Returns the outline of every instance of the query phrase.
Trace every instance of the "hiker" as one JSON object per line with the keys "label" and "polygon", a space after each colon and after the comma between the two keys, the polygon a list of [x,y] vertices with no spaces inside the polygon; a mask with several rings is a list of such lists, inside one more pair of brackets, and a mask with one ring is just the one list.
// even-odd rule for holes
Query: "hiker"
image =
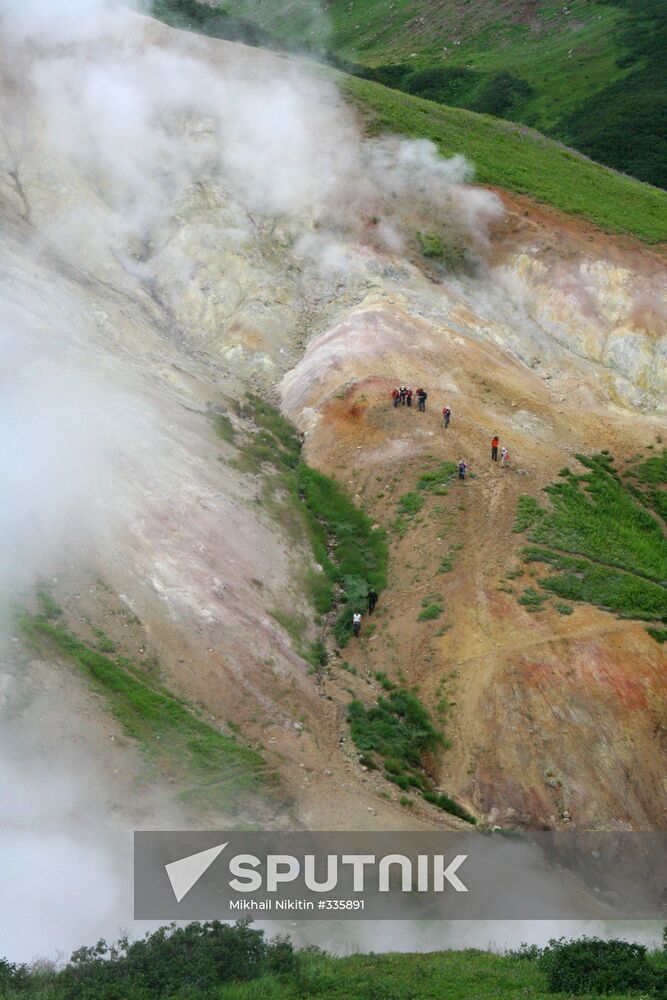
{"label": "hiker", "polygon": [[406,394],[407,390],[405,386],[401,386],[399,390],[400,404],[403,405],[405,404]]}
{"label": "hiker", "polygon": [[449,426],[451,411],[449,407],[445,406],[442,411],[443,416],[444,420],[444,427],[446,428]]}
{"label": "hiker", "polygon": [[377,603],[378,595],[376,591],[372,588],[370,588],[367,595],[368,609],[369,615],[372,615]]}
{"label": "hiker", "polygon": [[418,404],[418,408],[420,412],[425,412],[426,407],[427,393],[423,388],[417,389]]}
{"label": "hiker", "polygon": [[499,439],[497,435],[492,438],[491,444],[491,460],[497,462],[498,458],[498,453]]}
{"label": "hiker", "polygon": [[412,405],[413,392],[411,388],[408,387],[406,390],[406,399],[408,407],[411,407]]}
{"label": "hiker", "polygon": [[460,480],[465,480],[465,477],[467,469],[467,464],[461,459],[458,463],[458,474]]}
{"label": "hiker", "polygon": [[392,399],[394,408],[395,408],[399,405],[400,397],[400,392],[398,388],[392,388],[391,395]]}
{"label": "hiker", "polygon": [[509,465],[509,451],[504,445],[501,451],[501,466],[505,467]]}
{"label": "hiker", "polygon": [[353,615],[353,632],[355,637],[359,639],[361,624],[361,614],[356,611]]}

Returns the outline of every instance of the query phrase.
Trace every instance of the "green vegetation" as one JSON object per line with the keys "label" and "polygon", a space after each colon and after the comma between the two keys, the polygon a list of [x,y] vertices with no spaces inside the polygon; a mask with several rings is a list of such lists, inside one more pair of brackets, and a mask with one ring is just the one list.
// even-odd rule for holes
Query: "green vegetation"
{"label": "green vegetation", "polygon": [[616,39],[618,55],[605,86],[578,102],[577,106],[561,120],[557,130],[579,149],[598,160],[655,185],[667,188],[667,75],[664,68],[664,60],[667,49],[667,23],[664,0],[607,0],[608,4],[624,12]]}
{"label": "green vegetation", "polygon": [[[162,927],[133,942],[125,935],[112,945],[103,940],[91,947],[80,947],[61,970],[53,971],[38,964],[35,970],[0,959],[0,988],[4,1000],[120,1000],[283,1000],[318,997],[330,1000],[492,1000],[549,1000],[555,992],[572,1000],[627,1000],[631,997],[662,997],[667,975],[665,950],[648,953],[643,946],[621,941],[590,939],[552,941],[546,949],[524,946],[505,956],[477,950],[420,953],[353,954],[339,958],[312,947],[295,949],[287,937],[270,940],[244,920],[232,926],[212,921]],[[412,801],[403,795],[400,803],[409,806]]]}
{"label": "green vegetation", "polygon": [[223,413],[215,412],[212,417],[212,420],[214,428],[220,437],[228,443],[233,445],[236,441],[236,431],[229,416]]}
{"label": "green vegetation", "polygon": [[[664,455],[634,467],[625,478],[619,475],[607,452],[592,457],[576,456],[589,472],[577,475],[568,470],[561,470],[559,481],[545,488],[550,503],[544,508],[534,498],[522,497],[518,505],[516,531],[527,532],[532,545],[523,550],[524,561],[545,563],[552,574],[539,580],[540,587],[564,599],[591,603],[620,615],[655,623],[650,633],[660,641],[654,626],[667,620],[667,538],[654,493],[659,491],[665,475]],[[529,587],[519,602],[536,608],[545,598]],[[636,483],[648,484],[648,490],[642,490]]]}
{"label": "green vegetation", "polygon": [[249,45],[280,49],[284,47],[276,38],[249,19],[230,14],[223,5],[219,5],[203,3],[198,0],[153,0],[151,11],[153,16],[176,28],[192,31]]}
{"label": "green vegetation", "polygon": [[[454,0],[431,9],[432,0],[418,0],[417,6],[404,0],[387,9],[387,0],[365,0],[351,13],[345,0],[331,0],[325,19],[313,19],[311,6],[304,4],[285,18],[283,2],[241,0],[230,15],[225,5],[211,8],[194,0],[156,0],[153,13],[176,26],[273,48],[307,48],[322,55],[326,44],[333,64],[373,79],[315,65],[312,70],[335,79],[344,96],[364,114],[369,133],[390,132],[433,141],[445,157],[461,152],[474,163],[478,181],[534,197],[570,214],[579,215],[610,231],[631,233],[649,242],[667,241],[667,193],[606,168],[563,146],[560,140],[576,144],[585,152],[653,183],[665,183],[665,74],[660,72],[665,26],[660,0],[571,0],[566,11],[556,0],[540,3],[535,15],[544,30],[538,32],[501,11],[494,21],[493,6],[482,0],[468,0],[464,22]],[[449,44],[443,57],[442,39],[456,37],[460,45]],[[487,116],[489,112],[512,117],[518,124]],[[531,130],[537,126],[556,137],[552,140]],[[344,60],[364,56],[364,65]],[[574,20],[580,26],[575,36],[570,29]],[[325,41],[333,24],[334,42]]]}
{"label": "green vegetation", "polygon": [[439,617],[442,613],[444,609],[440,595],[429,595],[421,601],[422,609],[418,617],[418,621],[423,621],[432,620]]}
{"label": "green vegetation", "polygon": [[662,997],[667,986],[667,967],[664,949],[659,961],[651,961],[646,946],[621,940],[605,940],[594,938],[583,938],[569,941],[562,939],[552,940],[546,948],[535,951],[534,956],[540,969],[545,973],[549,990],[553,993],[567,993],[584,990],[593,994],[621,993],[626,996],[640,994]]}
{"label": "green vegetation", "polygon": [[439,495],[443,495],[442,490],[454,480],[457,472],[457,467],[455,462],[444,462],[435,469],[427,471],[420,476],[416,484],[418,490],[433,492]]}
{"label": "green vegetation", "polygon": [[65,628],[62,613],[53,600],[42,593],[40,597],[40,609],[35,615],[21,614],[20,623],[27,638],[35,645],[47,647],[71,660],[103,696],[108,710],[127,736],[138,741],[148,762],[183,789],[179,797],[198,806],[217,808],[229,808],[242,804],[244,794],[258,790],[269,779],[261,754],[237,740],[235,735],[228,736],[198,718],[189,706],[160,685],[140,667],[122,657],[110,658],[87,644]]}
{"label": "green vegetation", "polygon": [[667,82],[663,62],[667,41],[664,0],[571,0],[566,7],[558,0],[542,0],[519,16],[508,8],[482,0],[467,0],[464,12],[458,2],[363,0],[352,9],[345,0],[330,0],[324,17],[316,15],[313,5],[300,4],[286,15],[281,0],[238,0],[231,15],[226,4],[211,7],[188,0],[156,0],[154,12],[171,23],[211,34],[275,48],[306,49],[345,71],[421,98],[489,114],[539,129],[610,166],[657,185],[667,184]]}
{"label": "green vegetation", "polygon": [[445,251],[443,240],[436,234],[432,233],[423,233],[419,232],[417,236],[420,246],[422,254],[428,258],[443,258]]}
{"label": "green vegetation", "polygon": [[661,456],[654,456],[630,468],[625,475],[631,481],[627,483],[628,487],[643,504],[651,508],[661,517],[663,521],[667,521],[667,449],[663,449]]}
{"label": "green vegetation", "polygon": [[[238,457],[233,463],[243,471],[257,473],[263,481],[262,505],[286,526],[291,518],[299,541],[305,535],[310,543],[315,561],[323,569],[309,573],[307,581],[310,596],[318,613],[326,614],[339,604],[342,606],[334,626],[334,636],[342,648],[349,639],[353,612],[365,610],[367,593],[371,586],[379,593],[386,585],[387,549],[386,534],[355,506],[343,489],[331,478],[309,467],[301,458],[301,440],[295,429],[275,408],[254,394],[247,394],[245,401],[237,406],[239,415],[250,421],[255,429],[237,441]],[[319,643],[303,653],[303,633],[307,624],[293,621],[283,625],[300,645],[302,655],[314,665],[322,664],[323,654]],[[274,617],[285,614],[278,609]]]}
{"label": "green vegetation", "polygon": [[429,714],[415,693],[390,683],[388,698],[380,697],[374,706],[368,708],[359,700],[352,701],[347,709],[352,739],[363,755],[366,766],[378,767],[380,762],[384,765],[385,777],[404,791],[415,788],[426,801],[470,823],[476,823],[475,817],[448,796],[436,791],[425,767],[425,760],[439,748],[448,746],[441,733],[434,727]]}
{"label": "green vegetation", "polygon": [[458,108],[447,107],[390,89],[372,81],[340,74],[336,77],[342,93],[366,117],[367,129],[373,135],[390,132],[432,140],[444,157],[462,153],[475,165],[476,179],[483,184],[495,185],[535,198],[569,214],[581,216],[610,231],[631,233],[648,242],[667,241],[667,193],[615,172],[527,128]]}
{"label": "green vegetation", "polygon": [[424,498],[418,493],[413,491],[403,494],[400,498],[398,504],[399,513],[404,514],[413,515],[419,512],[422,508],[424,504]]}
{"label": "green vegetation", "polygon": [[528,610],[541,610],[543,604],[546,599],[546,595],[541,595],[531,587],[527,587],[518,599],[518,603],[528,608]]}

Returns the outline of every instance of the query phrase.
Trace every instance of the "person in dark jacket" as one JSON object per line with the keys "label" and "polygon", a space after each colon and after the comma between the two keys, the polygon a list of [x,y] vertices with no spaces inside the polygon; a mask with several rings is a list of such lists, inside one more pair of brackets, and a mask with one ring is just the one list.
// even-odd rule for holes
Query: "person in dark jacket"
{"label": "person in dark jacket", "polygon": [[377,603],[378,595],[376,591],[372,588],[370,588],[367,595],[368,609],[369,615],[372,615]]}

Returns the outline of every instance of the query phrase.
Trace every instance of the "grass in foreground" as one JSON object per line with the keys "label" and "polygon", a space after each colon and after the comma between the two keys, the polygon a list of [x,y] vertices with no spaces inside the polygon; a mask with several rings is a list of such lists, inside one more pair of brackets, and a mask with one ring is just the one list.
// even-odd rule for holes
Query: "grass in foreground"
{"label": "grass in foreground", "polygon": [[199,719],[189,706],[156,682],[142,669],[123,657],[110,657],[87,645],[66,628],[61,611],[48,595],[40,594],[41,610],[34,615],[22,614],[20,620],[25,635],[34,644],[46,647],[71,660],[104,698],[109,711],[127,736],[137,741],[149,763],[183,789],[178,798],[201,807],[230,808],[239,804],[245,794],[259,790],[260,786],[276,777],[268,774],[260,753],[238,741],[234,734],[226,735]]}
{"label": "grass in foreground", "polygon": [[472,949],[419,954],[409,953],[361,954],[337,958],[315,948],[296,949],[287,938],[266,939],[264,933],[243,920],[232,926],[215,921],[160,928],[135,942],[123,937],[112,945],[101,939],[95,946],[79,948],[61,970],[32,970],[0,960],[0,988],[4,1000],[31,998],[39,1000],[163,1000],[289,1000],[313,996],[349,1000],[544,1000],[557,994],[570,1000],[593,1000],[603,995],[609,1000],[627,1000],[631,997],[659,1000],[667,983],[667,954],[622,941],[587,939],[552,941],[547,948],[525,947],[504,956]]}
{"label": "grass in foreground", "polygon": [[[667,526],[661,517],[667,471],[664,451],[662,456],[634,465],[624,478],[619,475],[609,455],[604,453],[592,457],[576,456],[589,472],[577,475],[567,469],[560,470],[560,481],[544,488],[550,502],[546,507],[526,495],[519,500],[515,532],[527,532],[532,545],[523,550],[524,561],[545,563],[552,573],[538,581],[541,587],[563,599],[590,603],[620,615],[654,623],[649,632],[662,642],[660,623],[667,621]],[[539,610],[546,596],[528,587],[519,602]]]}

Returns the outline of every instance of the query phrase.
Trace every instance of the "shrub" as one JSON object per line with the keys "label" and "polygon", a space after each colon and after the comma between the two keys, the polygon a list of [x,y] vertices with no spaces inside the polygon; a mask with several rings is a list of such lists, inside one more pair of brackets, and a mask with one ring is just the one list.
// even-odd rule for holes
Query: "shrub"
{"label": "shrub", "polygon": [[510,117],[522,108],[534,93],[533,87],[526,81],[507,71],[501,71],[487,78],[480,86],[473,101],[469,105],[472,110],[502,118]]}
{"label": "shrub", "polygon": [[445,247],[443,241],[437,234],[431,233],[418,233],[417,236],[423,256],[429,258],[443,258],[445,251]]}
{"label": "shrub", "polygon": [[518,599],[518,603],[526,607],[530,610],[541,610],[543,604],[547,596],[539,594],[533,587],[528,587]]}
{"label": "shrub", "polygon": [[634,991],[650,991],[656,984],[656,973],[648,959],[646,947],[640,944],[618,940],[606,940],[585,937],[577,940],[551,940],[539,959],[539,966],[546,975],[550,992],[607,994]]}
{"label": "shrub", "polygon": [[439,602],[432,602],[424,606],[418,616],[418,621],[423,621],[437,619],[443,611],[443,605]]}
{"label": "shrub", "polygon": [[395,688],[387,698],[380,697],[375,705],[368,708],[359,700],[352,701],[348,707],[348,717],[353,741],[362,753],[361,758],[366,766],[374,766],[374,754],[383,760],[386,777],[404,791],[414,788],[420,791],[426,801],[471,823],[476,823],[475,818],[451,798],[435,791],[432,781],[424,770],[423,762],[426,755],[447,744],[442,735],[433,725],[429,713],[415,694],[403,688]]}
{"label": "shrub", "polygon": [[102,940],[92,947],[84,947],[75,952],[67,966],[57,977],[58,997],[64,1000],[97,1000],[101,997],[150,997],[154,1000],[175,996],[201,994],[202,985],[208,990],[219,984],[253,980],[269,972],[284,973],[294,971],[299,961],[290,942],[283,938],[267,943],[263,931],[253,929],[248,921],[239,921],[233,927],[215,920],[178,927],[173,924],[159,929],[132,943],[126,936],[111,946]]}

